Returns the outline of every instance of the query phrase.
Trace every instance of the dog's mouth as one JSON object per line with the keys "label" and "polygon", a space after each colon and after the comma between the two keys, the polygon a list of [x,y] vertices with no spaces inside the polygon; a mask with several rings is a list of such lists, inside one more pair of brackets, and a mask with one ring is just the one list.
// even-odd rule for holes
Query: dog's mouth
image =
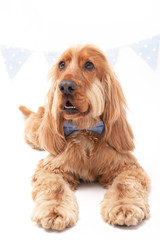
{"label": "dog's mouth", "polygon": [[67,101],[64,107],[64,109],[65,113],[71,115],[79,113],[79,110],[73,105],[72,104],[70,101]]}
{"label": "dog's mouth", "polygon": [[[75,115],[81,113],[79,110],[80,109],[75,108],[77,107],[75,106],[69,101],[68,100],[64,106],[64,112],[68,115]],[[85,113],[85,115],[89,113],[89,109],[86,109],[88,110],[83,113],[84,115]]]}

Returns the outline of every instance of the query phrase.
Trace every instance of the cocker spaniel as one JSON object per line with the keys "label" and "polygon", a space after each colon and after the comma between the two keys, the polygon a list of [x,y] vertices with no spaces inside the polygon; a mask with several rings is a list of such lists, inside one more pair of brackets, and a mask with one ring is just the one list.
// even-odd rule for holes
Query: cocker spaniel
{"label": "cocker spaniel", "polygon": [[21,105],[20,109],[27,117],[25,129],[25,139],[33,148],[45,150],[49,152],[49,156],[45,159],[41,160],[38,165],[32,180],[33,191],[32,195],[35,202],[35,207],[31,218],[38,224],[45,228],[49,228],[57,230],[62,230],[76,224],[78,217],[78,205],[74,194],[74,190],[81,181],[98,182],[108,189],[101,204],[101,214],[104,220],[113,225],[135,225],[139,222],[148,217],[149,213],[148,199],[149,179],[145,172],[131,152],[134,148],[134,139],[132,131],[126,117],[126,101],[120,85],[114,72],[104,54],[98,49],[91,45],[72,47],[64,52],[57,62],[50,70],[49,75],[52,80],[45,107],[40,107],[36,114],[25,107]]}

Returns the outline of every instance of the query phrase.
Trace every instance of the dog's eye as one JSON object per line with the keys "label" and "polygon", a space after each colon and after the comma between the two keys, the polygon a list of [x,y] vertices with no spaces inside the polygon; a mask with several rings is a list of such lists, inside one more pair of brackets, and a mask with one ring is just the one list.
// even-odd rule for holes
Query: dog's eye
{"label": "dog's eye", "polygon": [[84,69],[90,71],[92,71],[94,68],[94,64],[92,62],[88,61],[84,64]]}
{"label": "dog's eye", "polygon": [[65,61],[61,61],[59,64],[59,70],[63,70],[65,67]]}

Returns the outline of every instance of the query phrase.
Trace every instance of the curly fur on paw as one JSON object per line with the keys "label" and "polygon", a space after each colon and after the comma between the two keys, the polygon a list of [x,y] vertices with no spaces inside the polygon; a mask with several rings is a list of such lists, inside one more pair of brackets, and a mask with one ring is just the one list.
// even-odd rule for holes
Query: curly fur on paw
{"label": "curly fur on paw", "polygon": [[102,215],[105,221],[112,225],[127,225],[125,226],[137,225],[137,223],[148,217],[149,211],[149,210],[144,209],[139,207],[139,206],[127,204],[123,204],[125,205],[116,205],[108,209],[107,207],[102,209]]}
{"label": "curly fur on paw", "polygon": [[52,229],[60,231],[65,229],[65,228],[74,226],[76,224],[78,216],[77,218],[78,211],[73,212],[71,211],[65,212],[65,208],[61,209],[61,211],[55,208],[48,209],[48,211],[44,211],[44,206],[42,206],[43,209],[41,213],[40,214],[40,210],[37,206],[37,209],[36,207],[32,215],[32,220],[36,222],[39,225],[46,229]]}

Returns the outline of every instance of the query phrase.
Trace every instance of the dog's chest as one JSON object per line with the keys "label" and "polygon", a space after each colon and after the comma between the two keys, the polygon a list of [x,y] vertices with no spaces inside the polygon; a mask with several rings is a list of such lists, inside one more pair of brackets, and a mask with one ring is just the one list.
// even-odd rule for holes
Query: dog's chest
{"label": "dog's chest", "polygon": [[97,150],[99,143],[100,145],[100,133],[99,135],[96,131],[82,130],[72,132],[67,138],[67,142],[66,155],[65,153],[66,160],[63,166],[63,169],[68,172],[72,172],[80,178],[84,180],[94,181],[96,176],[95,170],[96,171],[95,165],[96,161],[96,148]]}

